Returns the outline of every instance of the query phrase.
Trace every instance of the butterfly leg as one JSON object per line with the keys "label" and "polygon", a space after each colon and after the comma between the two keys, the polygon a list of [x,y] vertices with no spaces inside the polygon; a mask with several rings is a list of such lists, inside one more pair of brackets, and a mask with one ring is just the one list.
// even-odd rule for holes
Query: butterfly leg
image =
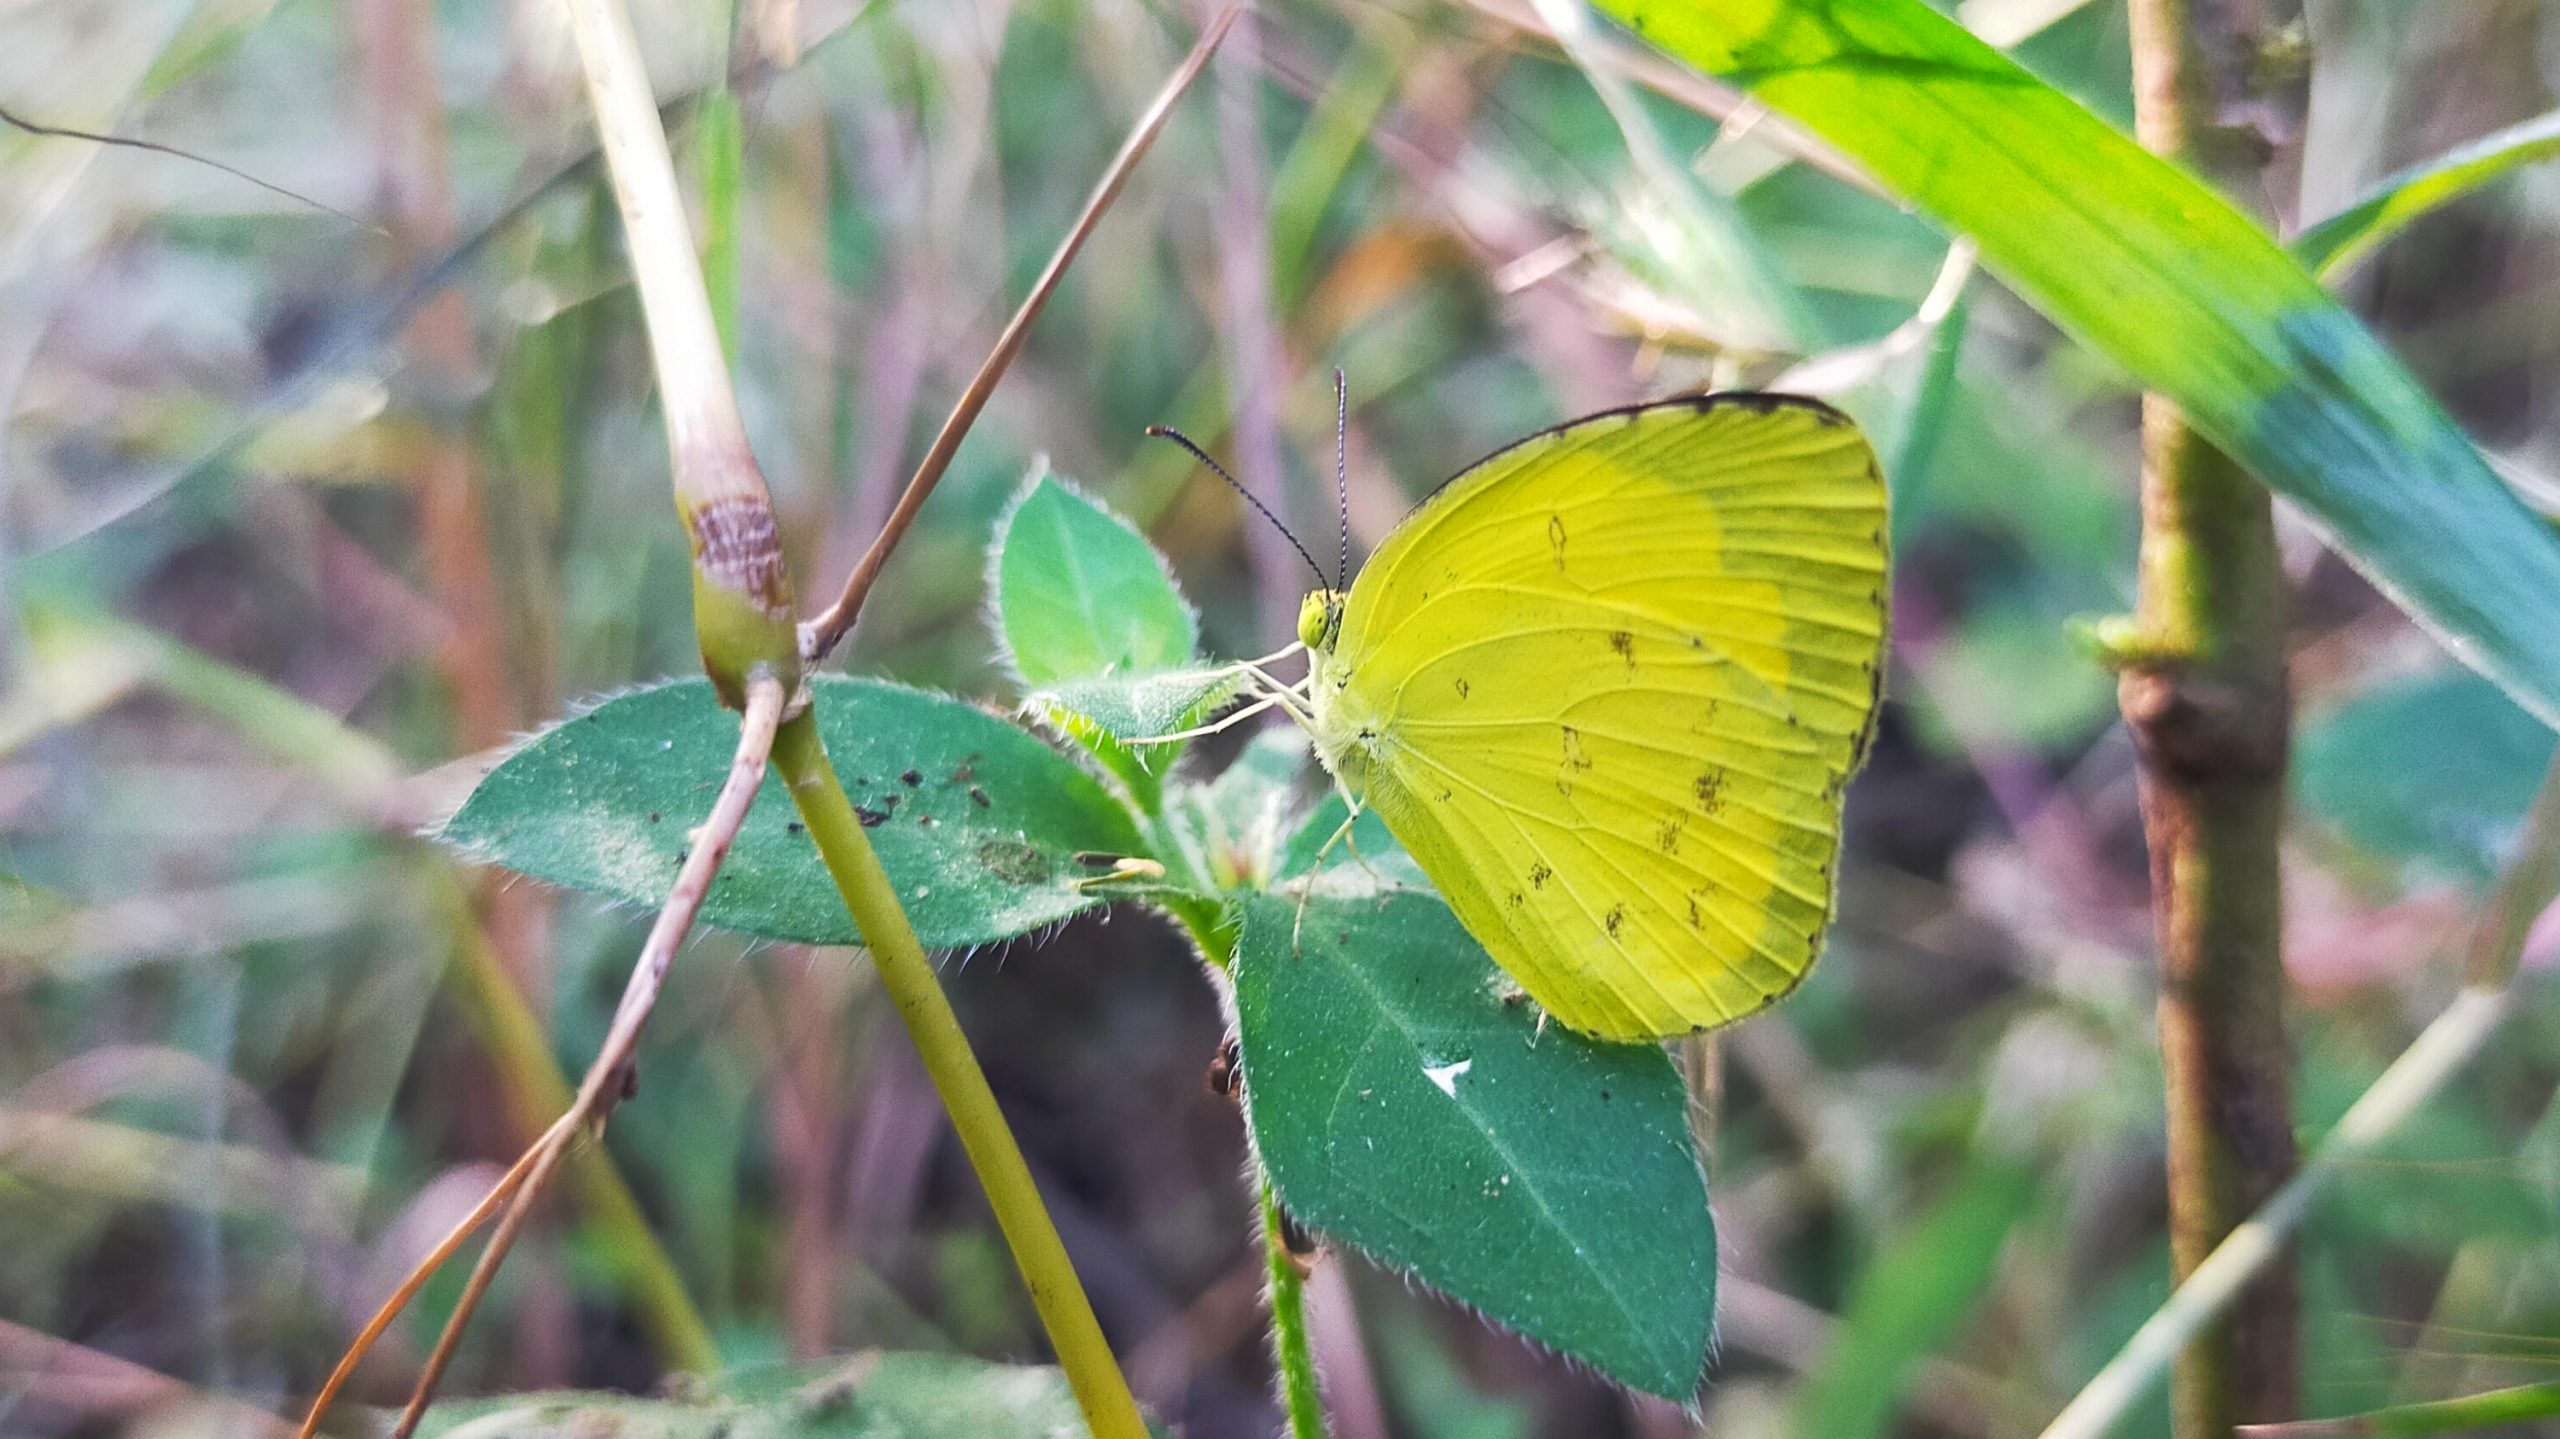
{"label": "butterfly leg", "polygon": [[1133,748],[1165,744],[1219,733],[1282,702],[1277,697],[1266,695],[1255,702],[1208,723],[1173,733],[1119,741],[1125,747]]}
{"label": "butterfly leg", "polygon": [[1357,846],[1354,829],[1365,808],[1361,798],[1344,790],[1343,795],[1348,811],[1346,818],[1318,850],[1299,881],[1299,896],[1292,934],[1292,957],[1298,953],[1304,917],[1317,872],[1321,870],[1325,858],[1337,843],[1345,845],[1370,877],[1382,886],[1387,882],[1367,861]]}
{"label": "butterfly leg", "polygon": [[1286,684],[1267,672],[1259,661],[1237,661],[1233,668],[1259,682],[1259,692],[1281,708],[1303,729],[1312,730],[1313,723],[1304,686]]}

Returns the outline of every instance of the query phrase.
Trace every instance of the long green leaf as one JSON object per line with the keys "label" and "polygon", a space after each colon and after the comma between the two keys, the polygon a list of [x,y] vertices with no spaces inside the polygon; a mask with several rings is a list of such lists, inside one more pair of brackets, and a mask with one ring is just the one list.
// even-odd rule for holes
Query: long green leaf
{"label": "long green leaf", "polygon": [[2381,1436],[2385,1439],[2505,1427],[2560,1414],[2560,1380],[2527,1384],[2451,1399],[2413,1403],[2344,1418],[2248,1426],[2249,1439],[2327,1439],[2331,1436]]}
{"label": "long green leaf", "polygon": [[2521,167],[2560,154],[2560,110],[2555,110],[2477,139],[2377,182],[2364,198],[2297,235],[2288,247],[2303,265],[2323,280],[2343,271],[2422,216]]}
{"label": "long green leaf", "polygon": [[1600,0],[1652,44],[1784,113],[1851,157],[1915,207],[1976,240],[1984,263],[2064,329],[2185,409],[2195,425],[2318,523],[2352,562],[2546,723],[2560,726],[2560,631],[2551,604],[2560,591],[2560,536],[2533,515],[2390,354],[2260,228],[2203,185],[2155,156],[1919,0]]}

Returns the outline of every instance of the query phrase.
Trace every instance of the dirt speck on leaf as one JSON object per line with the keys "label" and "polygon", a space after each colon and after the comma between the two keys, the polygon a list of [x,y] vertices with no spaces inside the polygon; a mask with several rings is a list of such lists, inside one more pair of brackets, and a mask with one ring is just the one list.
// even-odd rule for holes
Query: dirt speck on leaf
{"label": "dirt speck on leaf", "polygon": [[980,844],[975,851],[978,861],[991,875],[1008,884],[1024,887],[1044,885],[1050,881],[1053,871],[1048,856],[1032,846],[1004,840],[990,840]]}

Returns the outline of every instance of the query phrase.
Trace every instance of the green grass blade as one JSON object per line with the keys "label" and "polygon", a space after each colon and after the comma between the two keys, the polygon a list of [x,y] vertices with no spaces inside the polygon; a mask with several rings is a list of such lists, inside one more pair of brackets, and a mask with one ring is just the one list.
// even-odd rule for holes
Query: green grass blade
{"label": "green grass blade", "polygon": [[1913,206],[1976,241],[1985,264],[2062,328],[2184,408],[2196,427],[2301,508],[2360,569],[2545,722],[2560,726],[2560,627],[2550,623],[2550,596],[2560,593],[2560,539],[2490,471],[2472,445],[2389,353],[2262,230],[2205,186],[2163,161],[1918,0],[1604,0],[1604,7],[1664,51],[1745,90],[1846,153]]}
{"label": "green grass blade", "polygon": [[2244,1432],[2252,1439],[2325,1439],[2329,1436],[2410,1436],[2440,1434],[2510,1425],[2560,1414],[2560,1381],[2548,1381],[2495,1390],[2463,1397],[2398,1406],[2338,1419],[2246,1426]]}
{"label": "green grass blade", "polygon": [[716,328],[724,348],[734,364],[736,353],[739,209],[743,174],[744,129],[742,111],[735,93],[722,86],[705,93],[698,103],[696,118],[696,158],[704,215],[702,266]]}
{"label": "green grass blade", "polygon": [[2560,110],[2554,110],[2472,141],[2380,181],[2362,199],[2297,235],[2288,246],[2296,258],[2317,276],[2325,280],[2347,269],[2420,217],[2527,164],[2560,155]]}

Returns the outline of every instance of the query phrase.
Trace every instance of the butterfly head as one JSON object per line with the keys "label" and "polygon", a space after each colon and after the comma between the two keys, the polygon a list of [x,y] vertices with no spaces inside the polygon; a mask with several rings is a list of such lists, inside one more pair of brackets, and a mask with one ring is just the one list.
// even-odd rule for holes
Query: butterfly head
{"label": "butterfly head", "polygon": [[1297,625],[1298,638],[1308,649],[1321,653],[1330,651],[1338,638],[1342,623],[1345,594],[1337,589],[1319,589],[1308,593],[1303,601]]}

